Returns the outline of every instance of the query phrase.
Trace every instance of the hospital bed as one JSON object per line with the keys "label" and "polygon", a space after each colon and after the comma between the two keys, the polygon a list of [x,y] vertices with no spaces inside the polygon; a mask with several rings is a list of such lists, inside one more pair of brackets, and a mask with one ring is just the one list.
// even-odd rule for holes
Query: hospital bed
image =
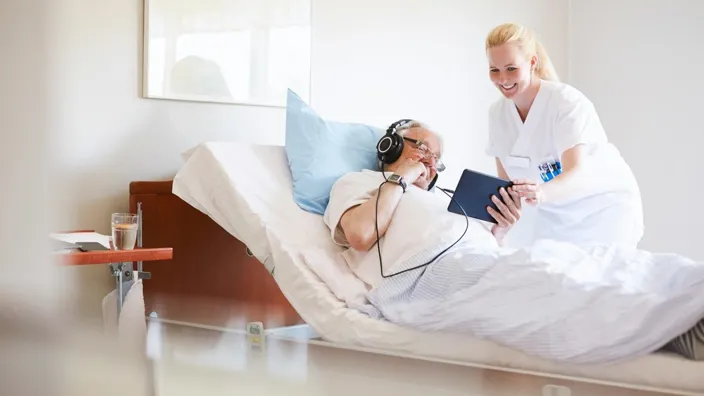
{"label": "hospital bed", "polygon": [[183,154],[184,164],[173,180],[157,182],[132,182],[130,189],[130,206],[142,205],[146,246],[168,245],[174,248],[174,261],[167,266],[150,265],[154,278],[145,288],[147,310],[156,305],[156,294],[176,293],[201,297],[207,295],[229,299],[234,303],[246,302],[273,306],[283,313],[279,318],[279,325],[308,324],[330,345],[365,349],[382,353],[398,354],[459,364],[604,383],[683,394],[704,394],[704,363],[689,361],[677,355],[660,352],[613,365],[573,366],[538,359],[487,341],[460,334],[424,333],[371,318],[347,307],[348,302],[359,301],[366,291],[362,283],[349,271],[339,255],[340,248],[333,243],[321,216],[301,210],[293,201],[291,178],[284,147],[227,142],[223,143],[204,143]]}

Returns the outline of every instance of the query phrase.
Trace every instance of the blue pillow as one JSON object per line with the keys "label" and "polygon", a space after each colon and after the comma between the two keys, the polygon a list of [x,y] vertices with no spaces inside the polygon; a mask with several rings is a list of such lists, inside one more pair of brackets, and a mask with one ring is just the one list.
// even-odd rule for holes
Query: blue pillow
{"label": "blue pillow", "polygon": [[323,215],[327,206],[333,184],[346,173],[366,169],[377,169],[376,145],[383,134],[381,129],[358,123],[347,123],[324,120],[297,95],[288,89],[287,102],[285,148],[292,176],[294,200],[303,210]]}

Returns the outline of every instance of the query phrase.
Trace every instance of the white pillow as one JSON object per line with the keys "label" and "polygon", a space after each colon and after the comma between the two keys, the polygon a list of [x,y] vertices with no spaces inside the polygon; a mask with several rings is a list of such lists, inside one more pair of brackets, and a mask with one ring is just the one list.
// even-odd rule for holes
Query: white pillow
{"label": "white pillow", "polygon": [[188,161],[196,151],[200,145],[197,145],[187,150],[182,152],[180,155],[181,158],[184,163],[188,162]]}

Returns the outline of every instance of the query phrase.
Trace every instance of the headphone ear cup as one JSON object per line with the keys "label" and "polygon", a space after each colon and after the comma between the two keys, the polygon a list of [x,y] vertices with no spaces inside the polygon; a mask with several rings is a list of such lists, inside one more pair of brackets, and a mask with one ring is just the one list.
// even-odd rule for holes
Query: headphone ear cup
{"label": "headphone ear cup", "polygon": [[377,147],[377,158],[385,164],[390,164],[399,159],[403,149],[403,138],[395,133],[388,134],[388,133],[379,140]]}
{"label": "headphone ear cup", "polygon": [[386,163],[386,158],[390,149],[392,148],[393,142],[392,135],[386,134],[382,136],[377,144],[377,158],[384,163]]}
{"label": "headphone ear cup", "polygon": [[393,141],[393,143],[388,152],[387,151],[386,162],[387,164],[391,164],[399,159],[402,153],[404,145],[404,142],[402,137],[394,133],[391,137]]}
{"label": "headphone ear cup", "polygon": [[377,158],[382,162],[386,164],[390,164],[398,160],[402,154],[404,143],[403,137],[398,135],[395,131],[402,125],[412,121],[409,119],[403,119],[393,123],[387,130],[385,135],[380,139],[377,145]]}

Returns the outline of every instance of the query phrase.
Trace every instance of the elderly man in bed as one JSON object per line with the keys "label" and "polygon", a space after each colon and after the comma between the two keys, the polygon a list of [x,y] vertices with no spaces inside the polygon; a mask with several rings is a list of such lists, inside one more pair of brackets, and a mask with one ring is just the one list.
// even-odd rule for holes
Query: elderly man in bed
{"label": "elderly man in bed", "polygon": [[[443,142],[439,135],[420,122],[410,121],[396,129],[396,133],[403,137],[404,143],[400,157],[394,162],[387,165],[380,161],[379,171],[367,170],[345,174],[334,184],[324,218],[325,223],[331,228],[333,238],[336,243],[349,248],[343,255],[357,276],[372,287],[377,286],[382,279],[398,269],[405,262],[415,257],[419,264],[430,260],[463,236],[458,243],[489,249],[499,249],[502,240],[510,228],[520,218],[521,202],[516,195],[509,196],[510,192],[501,191],[507,205],[497,199],[497,206],[502,209],[502,213],[493,213],[500,223],[489,228],[483,223],[447,211],[449,197],[442,192],[428,190],[441,165]],[[383,263],[383,276],[380,265],[380,255]],[[377,245],[377,229],[380,241]]]}
{"label": "elderly man in bed", "polygon": [[[685,257],[616,251],[609,257],[560,242],[540,242],[526,251],[501,246],[503,238],[521,214],[521,200],[510,192],[502,191],[503,201],[496,202],[502,213],[492,213],[500,223],[490,227],[479,221],[448,212],[449,196],[430,187],[441,165],[442,141],[439,135],[421,123],[413,121],[398,128],[397,133],[403,137],[403,149],[397,160],[389,164],[380,163],[380,169],[348,173],[334,183],[324,219],[336,244],[347,247],[342,254],[350,269],[368,286],[368,305],[356,308],[372,316],[417,329],[467,332],[544,358],[575,363],[611,362],[650,353],[665,346],[690,359],[704,360],[704,305],[696,301],[704,301],[704,266],[693,266]],[[613,274],[633,272],[630,285],[613,278]],[[681,303],[683,292],[693,302],[686,306]],[[648,337],[633,333],[646,326]],[[609,329],[594,337],[594,328]],[[631,293],[635,284],[645,293]],[[569,346],[555,340],[570,339]],[[589,301],[588,305],[580,305],[579,301]],[[589,277],[581,284],[584,273]],[[666,304],[677,304],[676,310]]]}

